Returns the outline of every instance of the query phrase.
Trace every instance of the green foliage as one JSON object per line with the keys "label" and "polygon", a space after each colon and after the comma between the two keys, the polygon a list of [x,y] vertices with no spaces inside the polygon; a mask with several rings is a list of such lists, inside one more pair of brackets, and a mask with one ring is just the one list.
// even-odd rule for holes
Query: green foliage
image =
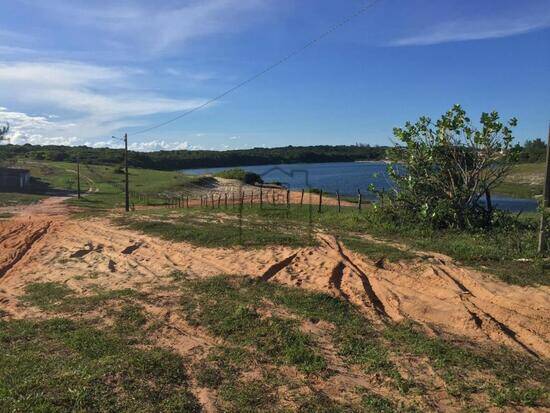
{"label": "green foliage", "polygon": [[512,128],[517,125],[517,120],[513,118],[506,124],[502,123],[497,112],[483,113],[480,120],[481,128],[476,128],[459,104],[455,106],[434,123],[429,117],[421,117],[415,124],[407,122],[403,128],[395,128],[393,132],[399,144],[389,152],[393,164],[388,166],[388,172],[395,185],[395,190],[389,193],[381,193],[385,206],[398,213],[405,213],[413,220],[421,220],[437,227],[476,227],[490,224],[492,211],[492,207],[483,208],[479,202],[488,193],[503,180],[514,158]]}
{"label": "green foliage", "polygon": [[98,411],[111,412],[134,411],[200,412],[200,406],[190,391],[184,363],[180,357],[165,350],[155,348],[144,350],[132,347],[124,336],[98,330],[89,324],[58,318],[45,321],[0,321],[0,411],[19,412]]}
{"label": "green foliage", "polygon": [[23,300],[28,303],[32,304],[43,309],[51,309],[57,305],[72,292],[66,285],[53,282],[45,282],[43,283],[34,283],[30,284],[25,287],[25,295],[23,296]]}
{"label": "green foliage", "polygon": [[187,281],[186,290],[193,295],[185,297],[187,316],[193,323],[202,325],[215,335],[223,338],[236,345],[243,346],[252,346],[275,363],[293,365],[305,373],[318,373],[326,369],[326,362],[315,350],[312,340],[305,334],[300,331],[296,321],[273,316],[263,317],[258,313],[257,308],[243,290],[230,282],[226,278],[218,277],[203,281]]}
{"label": "green foliage", "polygon": [[[18,167],[29,169],[31,173],[31,184],[25,193],[0,193],[0,206],[16,204],[23,204],[35,202],[45,197],[57,194],[63,196],[76,193],[76,163],[43,161],[37,162],[23,160],[17,163]],[[207,185],[214,179],[201,177],[185,175],[181,173],[146,169],[130,168],[130,202],[135,205],[158,205],[167,204],[167,197],[192,193],[198,186]],[[93,165],[81,163],[80,167],[81,177],[81,186],[84,196],[79,200],[75,197],[67,201],[72,205],[80,207],[90,212],[99,212],[110,209],[124,206],[124,175],[119,167]],[[137,194],[143,195],[138,198]]]}
{"label": "green foliage", "polygon": [[546,143],[539,138],[532,140],[528,140],[525,142],[523,147],[518,148],[519,154],[517,159],[521,162],[532,163],[536,163],[545,161],[546,157]]}
{"label": "green foliage", "polygon": [[246,171],[240,168],[234,168],[236,169],[231,169],[219,172],[215,174],[215,176],[227,179],[234,179],[250,185],[259,184],[264,183],[260,175],[256,173]]}
{"label": "green foliage", "polygon": [[[101,291],[97,291],[96,294],[84,296],[75,295],[73,291],[64,284],[53,282],[40,282],[28,284],[25,288],[25,294],[21,297],[22,301],[48,311],[63,312],[83,312],[90,311],[99,307],[112,300],[127,300],[141,296],[136,290],[128,289]],[[129,318],[131,314],[129,308],[125,308],[126,313],[122,313],[122,317]],[[132,318],[136,319],[138,317],[134,311]]]}
{"label": "green foliage", "polygon": [[351,236],[344,236],[340,238],[347,247],[368,257],[373,260],[387,259],[389,262],[393,261],[406,260],[416,258],[416,255],[405,250],[400,249],[382,242],[375,242],[364,238]]}
{"label": "green foliage", "polygon": [[[116,224],[173,241],[186,241],[196,245],[212,247],[225,247],[242,246],[250,248],[257,248],[269,245],[304,246],[313,244],[307,227],[303,225],[296,225],[289,222],[285,223],[280,214],[268,219],[252,219],[242,220],[237,216],[239,207],[229,207],[222,212],[234,215],[230,218],[226,217],[222,218],[214,212],[197,209],[186,209],[178,211],[178,216],[167,218],[157,214],[141,219],[133,217],[121,217],[113,220]],[[273,232],[275,224],[278,230]]]}
{"label": "green foliage", "polygon": [[[471,348],[467,346],[458,346],[438,337],[428,337],[410,322],[391,326],[385,329],[384,335],[396,353],[411,354],[428,358],[431,364],[439,373],[447,385],[449,393],[458,398],[467,399],[474,393],[487,393],[493,403],[498,406],[515,405],[535,407],[544,406],[548,399],[548,371],[550,366],[546,360],[537,360],[519,353],[513,352],[506,348]],[[472,371],[489,373],[491,378],[481,381],[469,375]]]}
{"label": "green foliage", "polygon": [[[328,295],[245,277],[229,276],[194,278],[173,272],[171,291],[180,293],[179,310],[191,327],[200,326],[201,337],[207,331],[215,345],[209,346],[188,366],[184,358],[157,347],[147,334],[154,328],[155,315],[145,312],[146,304],[157,297],[127,290],[99,291],[94,295],[80,296],[62,284],[45,283],[29,285],[22,300],[48,310],[80,316],[81,322],[58,318],[43,321],[0,321],[0,411],[26,412],[61,411],[144,411],[189,412],[200,411],[200,406],[190,391],[190,373],[199,386],[209,388],[215,396],[215,409],[226,412],[289,411],[308,412],[404,412],[423,411],[429,408],[419,398],[431,401],[434,394],[449,396],[467,411],[500,408],[520,409],[524,406],[543,409],[548,407],[548,361],[534,358],[503,348],[470,346],[462,340],[454,342],[448,338],[427,336],[419,326],[407,323],[371,324],[351,302]],[[331,376],[341,368],[360,369],[373,379],[373,386],[350,386],[340,398],[324,390],[332,385]],[[99,308],[113,321],[100,323],[94,318]],[[433,369],[439,379],[434,384],[425,373]],[[410,368],[417,362],[430,370]],[[407,379],[401,376],[400,371],[407,372]],[[305,325],[318,327],[316,332]]]}
{"label": "green foliage", "polygon": [[[216,167],[236,167],[244,165],[259,165],[293,163],[344,162],[362,160],[379,160],[384,158],[387,147],[365,145],[361,146],[350,146],[342,145],[336,146],[321,145],[305,147],[257,148],[250,149],[224,151],[190,150],[163,151],[146,153],[129,151],[129,167],[144,168],[162,170],[171,170]],[[75,162],[79,156],[83,164],[108,165],[120,165],[123,161],[123,149],[57,146],[52,145],[44,146],[27,145],[4,145],[0,147],[0,160],[4,159],[25,158],[31,160],[43,160]]]}

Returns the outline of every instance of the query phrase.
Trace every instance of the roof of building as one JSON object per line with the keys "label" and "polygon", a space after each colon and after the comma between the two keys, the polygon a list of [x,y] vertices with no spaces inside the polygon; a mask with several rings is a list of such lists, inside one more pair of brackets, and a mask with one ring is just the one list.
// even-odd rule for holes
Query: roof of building
{"label": "roof of building", "polygon": [[30,173],[30,171],[26,169],[16,168],[10,168],[0,167],[0,173],[6,174],[15,174]]}

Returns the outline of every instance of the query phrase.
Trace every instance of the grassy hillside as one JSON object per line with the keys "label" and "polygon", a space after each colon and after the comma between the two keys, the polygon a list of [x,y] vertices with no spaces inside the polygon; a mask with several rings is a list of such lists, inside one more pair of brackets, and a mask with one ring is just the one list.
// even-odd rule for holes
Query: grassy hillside
{"label": "grassy hillside", "polygon": [[542,194],[544,179],[544,173],[545,163],[524,163],[520,164],[514,165],[509,175],[505,178],[504,182],[499,185],[496,192],[500,194],[506,195],[519,198],[531,198]]}
{"label": "grassy hillside", "polygon": [[[0,206],[30,203],[51,195],[75,195],[77,188],[76,164],[67,162],[35,161],[22,160],[16,163],[17,167],[29,169],[33,178],[30,187],[26,193],[12,193],[0,192]],[[124,173],[119,167],[83,164],[81,168],[81,191],[87,195],[80,200],[74,199],[69,201],[75,205],[93,208],[115,208],[124,206],[123,192],[124,188]],[[134,168],[129,168],[130,191],[147,194],[149,203],[154,204],[161,204],[165,202],[162,196],[164,192],[174,192],[191,189],[199,183],[202,178],[186,176],[180,173]],[[131,201],[137,204],[147,202],[134,196]]]}

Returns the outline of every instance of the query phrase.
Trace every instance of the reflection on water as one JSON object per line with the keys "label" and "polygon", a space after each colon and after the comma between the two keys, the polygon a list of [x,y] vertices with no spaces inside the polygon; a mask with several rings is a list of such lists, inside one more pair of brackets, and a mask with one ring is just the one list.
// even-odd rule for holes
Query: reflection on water
{"label": "reflection on water", "polygon": [[[371,183],[379,189],[391,190],[391,183],[386,173],[386,164],[382,162],[341,162],[339,163],[295,164],[249,166],[239,167],[247,171],[254,172],[262,176],[264,182],[279,182],[292,189],[298,189],[306,187],[323,189],[324,191],[334,193],[338,190],[344,196],[355,196],[359,189],[366,199],[374,200],[375,196],[367,190]],[[494,195],[492,200],[496,207],[513,212],[531,212],[537,210],[537,202],[532,199],[519,199]],[[191,169],[181,171],[190,174],[211,174],[231,168],[223,167],[221,168]]]}

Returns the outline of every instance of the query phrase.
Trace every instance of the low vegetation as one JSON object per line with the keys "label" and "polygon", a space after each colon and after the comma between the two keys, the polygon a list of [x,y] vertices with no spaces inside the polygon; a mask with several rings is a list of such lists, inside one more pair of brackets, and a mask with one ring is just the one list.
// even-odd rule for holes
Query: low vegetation
{"label": "low vegetation", "polygon": [[487,227],[492,225],[494,209],[491,202],[491,194],[508,173],[515,157],[512,129],[518,124],[514,117],[506,123],[501,121],[497,112],[482,113],[479,128],[475,126],[460,105],[455,105],[435,122],[427,117],[422,117],[415,123],[407,122],[403,128],[394,128],[394,135],[398,144],[388,152],[393,163],[388,166],[387,171],[395,189],[391,191],[380,191],[373,188],[381,200],[380,209],[395,215],[400,219],[408,218],[413,222],[422,222],[436,228],[457,228],[461,229]]}
{"label": "low vegetation", "polygon": [[199,246],[216,247],[231,247],[240,246],[252,248],[270,245],[305,246],[314,244],[313,234],[306,223],[298,223],[286,220],[279,214],[274,214],[269,217],[260,217],[256,218],[249,214],[243,220],[243,214],[239,214],[240,208],[236,206],[231,208],[229,214],[217,213],[212,210],[204,209],[189,209],[176,211],[175,213],[169,211],[142,211],[130,217],[126,216],[115,218],[114,222],[119,225],[169,240],[190,242]]}
{"label": "low vegetation", "polygon": [[[77,167],[75,163],[42,161],[38,162],[21,160],[15,166],[29,169],[33,178],[29,189],[24,193],[0,193],[0,206],[16,205],[35,202],[48,196],[57,195],[75,195],[77,190]],[[188,176],[175,172],[168,172],[153,170],[130,168],[129,172],[132,205],[162,205],[168,203],[168,197],[175,193],[187,193],[199,187],[204,188],[211,184],[211,180],[195,176]],[[71,204],[88,210],[97,211],[123,207],[124,175],[118,167],[81,164],[81,192],[86,195],[80,200],[74,198],[70,200]]]}
{"label": "low vegetation", "polygon": [[[310,245],[315,242],[315,230],[322,230],[339,236],[347,247],[375,259],[401,260],[414,257],[413,249],[438,252],[448,255],[464,265],[470,266],[495,275],[506,282],[521,285],[550,285],[550,263],[537,253],[537,242],[538,216],[529,213],[519,217],[505,214],[499,219],[499,225],[475,230],[439,229],[381,214],[372,206],[366,207],[360,212],[351,207],[343,208],[341,213],[334,207],[325,207],[320,215],[314,208],[293,206],[289,207],[261,208],[257,206],[231,207],[218,209],[200,208],[169,210],[143,210],[131,217],[115,218],[115,222],[121,225],[170,240],[191,242],[203,246],[220,247],[237,246],[258,247],[275,244],[297,246]],[[371,242],[362,235],[367,233],[387,243]],[[403,249],[392,246],[386,242],[397,242],[404,244]]]}
{"label": "low vegetation", "polygon": [[[148,152],[129,151],[129,166],[136,168],[144,168],[173,171],[181,169],[216,167],[236,167],[244,165],[259,165],[297,163],[339,162],[350,162],[360,160],[379,160],[384,159],[387,147],[381,146],[357,145],[341,145],[335,146],[319,145],[305,147],[293,146],[274,148],[258,148],[222,151],[204,150],[183,150]],[[25,145],[0,145],[0,160],[23,159],[30,161],[45,161],[68,162],[74,163],[79,157],[83,164],[102,165],[121,165],[125,156],[122,149],[59,146],[53,145],[36,146],[27,144]]]}
{"label": "low vegetation", "polygon": [[544,172],[545,164],[541,162],[539,163],[517,164],[512,166],[509,173],[504,177],[503,181],[496,186],[495,191],[496,193],[517,198],[532,198],[542,195],[544,182]]}
{"label": "low vegetation", "polygon": [[4,192],[0,192],[0,207],[7,207],[21,205],[26,205],[35,203],[44,198],[43,195],[28,193]]}
{"label": "low vegetation", "polygon": [[222,171],[215,174],[215,176],[227,179],[234,179],[250,185],[259,184],[263,183],[262,178],[257,174],[253,172],[249,172],[244,170],[240,168],[231,169]]}
{"label": "low vegetation", "polygon": [[[192,385],[209,390],[219,411],[232,412],[275,411],[324,412],[409,412],[433,410],[435,406],[473,411],[495,408],[549,407],[548,362],[503,349],[454,344],[449,339],[427,337],[419,327],[411,324],[373,325],[348,302],[327,295],[241,277],[220,276],[194,280],[183,273],[173,273],[160,291],[143,294],[131,290],[99,292],[83,297],[63,284],[39,283],[28,285],[22,302],[43,309],[48,319],[40,321],[0,321],[0,340],[3,350],[0,357],[0,409],[8,411],[102,410],[106,411],[200,411]],[[204,341],[204,350],[186,358],[158,347],[153,338],[162,324],[144,310],[148,304],[159,302],[156,294],[165,294],[165,290],[178,297],[170,309],[181,315],[198,339],[206,333],[211,339]],[[332,386],[345,383],[350,373],[355,384],[341,393],[332,392]]]}
{"label": "low vegetation", "polygon": [[200,408],[194,396],[190,392],[184,359],[162,349],[141,350],[130,344],[124,334],[98,330],[92,323],[76,322],[63,318],[53,318],[45,321],[0,321],[0,340],[2,347],[0,364],[0,410],[16,412],[61,411],[174,411],[199,412]]}

